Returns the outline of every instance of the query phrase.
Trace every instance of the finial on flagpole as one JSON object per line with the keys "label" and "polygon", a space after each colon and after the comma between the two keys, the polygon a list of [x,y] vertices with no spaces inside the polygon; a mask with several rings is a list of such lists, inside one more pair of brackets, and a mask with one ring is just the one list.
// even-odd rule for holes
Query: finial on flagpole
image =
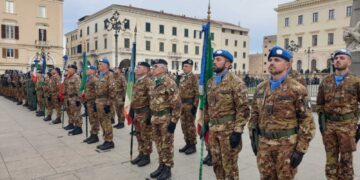
{"label": "finial on flagpole", "polygon": [[208,12],[207,20],[210,21],[211,17],[211,11],[210,0],[209,0],[208,5],[208,10],[207,14]]}

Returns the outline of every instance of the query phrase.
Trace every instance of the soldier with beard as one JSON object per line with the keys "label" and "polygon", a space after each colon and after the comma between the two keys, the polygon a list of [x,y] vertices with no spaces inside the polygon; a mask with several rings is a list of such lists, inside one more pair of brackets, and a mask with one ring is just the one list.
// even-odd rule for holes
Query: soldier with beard
{"label": "soldier with beard", "polygon": [[334,57],[334,61],[335,73],[326,77],[320,84],[317,99],[317,109],[319,116],[319,120],[320,130],[323,137],[323,142],[325,146],[326,156],[326,163],[325,174],[328,179],[336,179],[349,180],[354,179],[353,158],[352,154],[356,149],[356,144],[360,138],[360,126],[358,120],[358,110],[360,99],[360,79],[350,72],[349,67],[352,63],[351,52],[344,49],[335,52]]}
{"label": "soldier with beard", "polygon": [[[255,155],[257,155],[257,163],[260,174],[260,178],[264,180],[271,179],[293,179],[297,171],[297,167],[300,163],[308,148],[310,142],[315,134],[315,126],[311,112],[307,100],[307,89],[298,81],[288,76],[288,71],[291,65],[290,61],[292,57],[291,53],[282,48],[276,46],[272,48],[268,57],[269,71],[271,75],[271,79],[263,82],[257,86],[254,96],[252,106],[251,117],[248,124],[252,146]],[[257,137],[258,133],[261,136]]]}
{"label": "soldier with beard", "polygon": [[217,179],[239,179],[238,156],[242,148],[242,141],[241,137],[249,115],[247,92],[244,81],[233,73],[229,71],[231,68],[234,59],[231,53],[226,50],[218,50],[213,53],[214,60],[213,71],[217,74],[207,81],[207,103],[205,107],[205,118],[204,116],[205,127],[208,126],[210,151],[212,156],[213,168]]}

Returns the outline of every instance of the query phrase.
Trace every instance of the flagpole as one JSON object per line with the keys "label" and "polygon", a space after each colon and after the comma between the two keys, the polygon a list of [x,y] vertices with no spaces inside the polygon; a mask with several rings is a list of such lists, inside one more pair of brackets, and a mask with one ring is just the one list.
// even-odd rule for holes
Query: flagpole
{"label": "flagpole", "polygon": [[[205,103],[201,112],[203,119],[203,124],[201,128],[201,132],[200,132],[202,135],[200,147],[200,159],[199,176],[199,180],[202,180],[203,170],[203,162],[204,146],[205,132],[204,134],[205,128],[205,118],[204,120],[205,114]],[[206,100],[206,93],[204,90],[204,86],[206,83],[206,76],[205,74],[204,81],[204,82],[202,86],[199,86],[201,95],[202,95],[203,99],[203,101]],[[211,20],[211,4],[210,0],[208,2],[207,22],[207,24],[210,24]],[[208,43],[207,40],[204,40],[204,47],[206,47],[206,44]],[[206,65],[202,65],[203,68],[205,68],[203,71],[206,72]],[[208,48],[205,48],[205,51],[202,52],[204,53],[208,53],[206,49]],[[205,54],[205,61],[207,61],[206,56]],[[204,34],[204,39],[207,38]],[[210,33],[209,31],[208,33]],[[204,33],[205,35],[205,32]]]}
{"label": "flagpole", "polygon": [[[137,26],[136,24],[134,31],[134,39],[133,48],[133,52],[131,60],[129,75],[128,76],[130,80],[134,82],[134,72],[136,57],[136,44],[137,30]],[[133,152],[133,141],[134,123],[131,123],[131,132],[130,149],[130,160],[132,160]],[[132,114],[130,111],[131,111],[131,107],[129,113]],[[130,102],[130,107],[131,105],[131,100]],[[131,87],[131,91],[132,91],[132,87]],[[131,98],[133,97],[129,97],[129,98],[133,99]],[[132,92],[131,94],[131,96],[132,96]],[[133,116],[132,118],[134,118]],[[131,86],[131,83],[130,85]],[[133,84],[132,85],[133,87]]]}

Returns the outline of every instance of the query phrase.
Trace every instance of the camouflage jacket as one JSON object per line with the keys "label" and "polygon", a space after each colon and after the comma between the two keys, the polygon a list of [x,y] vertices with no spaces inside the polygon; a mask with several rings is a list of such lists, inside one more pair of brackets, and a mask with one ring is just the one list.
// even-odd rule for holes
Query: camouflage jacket
{"label": "camouflage jacket", "polygon": [[56,76],[52,76],[49,83],[49,91],[51,95],[58,95],[59,93],[59,89],[61,78],[62,77]]}
{"label": "camouflage jacket", "polygon": [[360,100],[360,78],[350,73],[338,87],[336,87],[335,78],[334,74],[328,76],[321,82],[318,90],[317,101],[317,112],[323,112],[328,113],[334,115],[342,115],[358,111],[358,108]]}
{"label": "camouflage jacket", "polygon": [[182,100],[187,99],[191,99],[193,100],[193,104],[196,108],[197,107],[198,101],[199,92],[198,87],[198,78],[192,73],[188,74],[185,74],[181,77],[179,85],[180,96]]}
{"label": "camouflage jacket", "polygon": [[99,75],[97,80],[95,84],[95,90],[97,99],[98,98],[105,98],[106,100],[106,104],[109,105],[111,104],[111,100],[115,98],[116,97],[115,90],[115,86],[113,73],[109,71],[106,71],[102,78],[100,75]]}
{"label": "camouflage jacket", "polygon": [[96,92],[95,88],[96,86],[96,82],[98,79],[98,77],[96,75],[92,75],[87,77],[89,78],[85,85],[85,89],[84,92],[85,96],[83,97],[85,97],[85,101],[89,102],[90,101],[95,101],[96,97]]}
{"label": "camouflage jacket", "polygon": [[79,76],[77,74],[73,74],[73,75],[67,78],[66,82],[66,86],[63,87],[65,93],[63,94],[66,94],[67,98],[75,98],[75,99],[79,97],[80,81],[81,81]]}
{"label": "camouflage jacket", "polygon": [[38,77],[35,84],[35,89],[37,92],[38,93],[43,93],[43,89],[41,81],[42,81],[42,78],[40,77]]}
{"label": "camouflage jacket", "polygon": [[123,100],[125,100],[126,86],[127,88],[126,83],[127,85],[126,80],[123,74],[122,73],[118,74],[114,74],[114,82],[115,94],[117,99],[125,101]]}
{"label": "camouflage jacket", "polygon": [[156,84],[156,79],[155,77],[155,82],[151,84],[149,93],[150,95],[150,107],[151,111],[160,112],[168,109],[171,113],[171,121],[175,123],[177,123],[177,122],[180,117],[180,110],[181,102],[178,89],[176,83],[169,75],[165,74],[160,77],[160,81]]}
{"label": "camouflage jacket", "polygon": [[148,106],[150,105],[150,101],[149,90],[152,83],[153,83],[151,79],[147,76],[144,76],[140,78],[136,80],[136,81],[133,88],[133,97],[132,101],[131,106],[133,109],[136,109]]}
{"label": "camouflage jacket", "polygon": [[290,77],[294,79],[300,83],[304,86],[307,87],[307,86],[306,82],[304,78],[298,71],[291,69],[288,73],[288,77]]}
{"label": "camouflage jacket", "polygon": [[[214,81],[214,77],[210,79],[207,83],[207,103],[205,111],[205,122],[209,122],[210,130],[213,131],[217,131],[232,130],[236,132],[242,133],[245,125],[246,125],[249,115],[249,111],[247,92],[246,86],[242,80],[234,74],[230,72],[223,77],[221,84],[215,85]],[[212,121],[222,118],[227,116],[234,116],[235,121],[229,121],[225,123],[216,125],[212,123]]]}
{"label": "camouflage jacket", "polygon": [[289,77],[273,92],[270,92],[270,81],[267,80],[258,85],[253,98],[251,115],[248,126],[250,130],[250,132],[258,126],[262,131],[269,132],[275,132],[288,129],[298,128],[297,139],[294,140],[297,142],[296,150],[304,153],[306,152],[310,142],[315,134],[315,126],[310,108],[307,101],[307,89],[299,82]]}

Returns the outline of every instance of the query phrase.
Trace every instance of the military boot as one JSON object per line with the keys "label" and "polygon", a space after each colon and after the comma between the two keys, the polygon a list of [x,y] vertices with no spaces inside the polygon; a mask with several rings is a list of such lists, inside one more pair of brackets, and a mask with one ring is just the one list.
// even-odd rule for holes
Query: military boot
{"label": "military boot", "polygon": [[111,119],[111,123],[114,124],[115,122],[115,121],[112,117]]}
{"label": "military boot", "polygon": [[69,124],[63,128],[66,130],[70,130],[74,129],[74,125],[73,124]]}
{"label": "military boot", "polygon": [[203,160],[203,164],[207,164],[209,160],[210,158],[211,160],[211,154],[209,150],[207,155]]}
{"label": "military boot", "polygon": [[139,154],[135,159],[131,160],[132,165],[133,164],[137,164],[143,157],[143,154],[141,153],[139,153]]}
{"label": "military boot", "polygon": [[188,155],[192,154],[196,152],[196,145],[188,145],[190,146],[186,149],[185,154]]}
{"label": "military boot", "polygon": [[22,102],[18,101],[17,104],[18,105],[22,105]]}
{"label": "military boot", "polygon": [[123,122],[119,122],[117,125],[113,126],[114,128],[119,129],[124,128],[124,123]]}
{"label": "military boot", "polygon": [[112,141],[110,142],[105,141],[102,145],[97,146],[97,149],[104,150],[102,151],[114,148],[114,143]]}
{"label": "military boot", "polygon": [[179,152],[182,153],[184,152],[189,148],[190,144],[188,143],[186,143],[186,144],[183,148],[179,149]]}
{"label": "military boot", "polygon": [[51,116],[49,115],[44,119],[42,120],[46,121],[51,121]]}
{"label": "military boot", "polygon": [[150,155],[144,155],[142,158],[137,164],[139,167],[142,167],[150,163]]}
{"label": "military boot", "polygon": [[167,166],[164,166],[164,168],[160,175],[157,177],[157,180],[166,180],[170,178],[171,176],[171,167]]}
{"label": "military boot", "polygon": [[75,126],[73,130],[68,133],[70,135],[75,135],[82,134],[82,128],[77,126]]}
{"label": "military boot", "polygon": [[155,178],[159,176],[163,170],[165,166],[164,164],[160,164],[156,170],[150,174],[150,175],[151,178]]}
{"label": "military boot", "polygon": [[39,117],[44,116],[45,112],[44,114],[44,111],[40,111],[35,115]]}
{"label": "military boot", "polygon": [[57,124],[61,123],[61,121],[60,117],[57,117],[56,119],[52,121],[52,124]]}
{"label": "military boot", "polygon": [[98,135],[94,134],[93,134],[89,137],[93,136],[92,137],[91,139],[87,141],[87,144],[92,144],[98,142],[99,142],[99,140]]}
{"label": "military boot", "polygon": [[27,105],[28,107],[28,102],[27,101],[22,105],[26,107]]}

